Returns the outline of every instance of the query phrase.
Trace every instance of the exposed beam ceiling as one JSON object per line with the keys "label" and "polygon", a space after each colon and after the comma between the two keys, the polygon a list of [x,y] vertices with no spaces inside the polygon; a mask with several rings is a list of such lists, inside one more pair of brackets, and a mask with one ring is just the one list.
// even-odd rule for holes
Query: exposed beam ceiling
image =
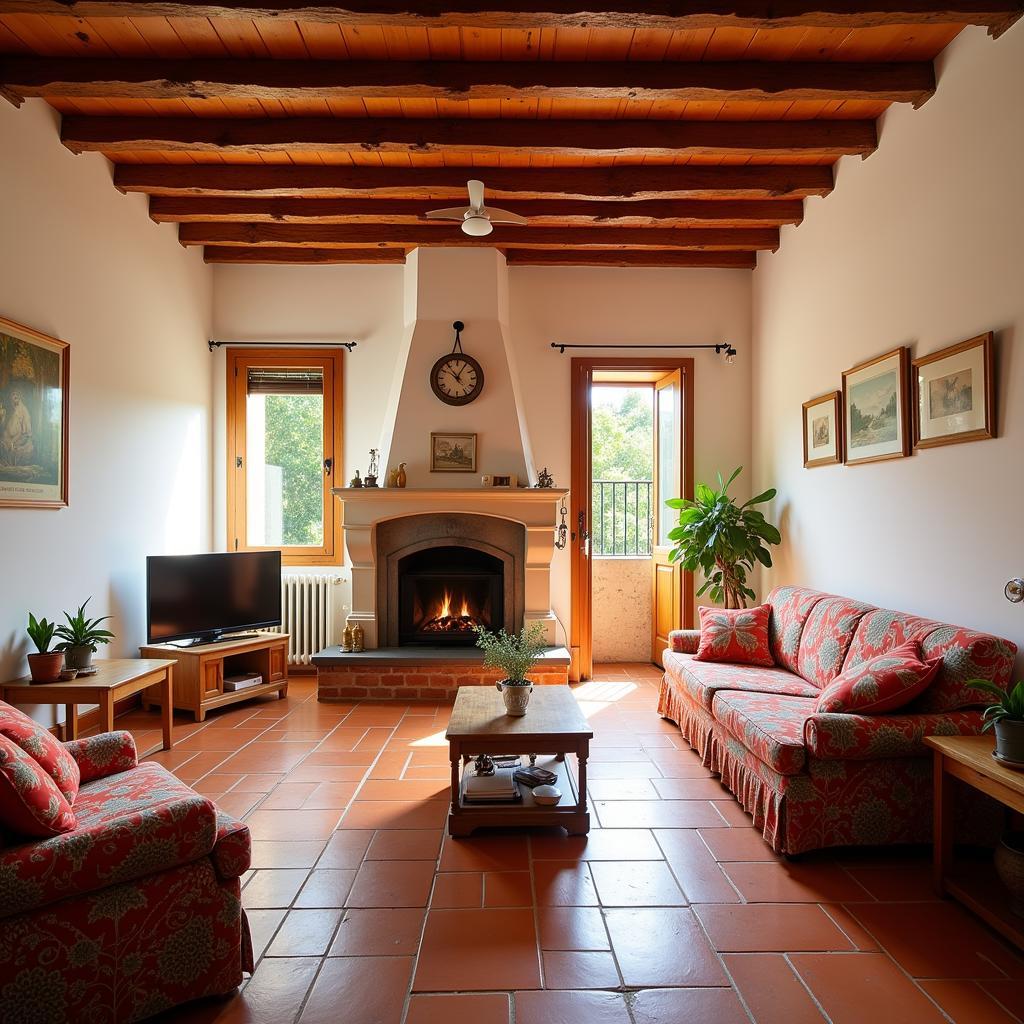
{"label": "exposed beam ceiling", "polygon": [[504,250],[509,265],[559,266],[668,267],[691,267],[753,269],[756,265],[756,252],[666,252],[655,250],[563,250],[559,251],[520,249],[510,247]]}
{"label": "exposed beam ceiling", "polygon": [[[208,263],[270,264],[404,264],[407,256],[402,248],[355,249],[346,250],[337,248],[317,249],[294,247],[273,248],[224,246],[209,246],[204,249],[204,260]],[[725,257],[734,254],[720,254]]]}

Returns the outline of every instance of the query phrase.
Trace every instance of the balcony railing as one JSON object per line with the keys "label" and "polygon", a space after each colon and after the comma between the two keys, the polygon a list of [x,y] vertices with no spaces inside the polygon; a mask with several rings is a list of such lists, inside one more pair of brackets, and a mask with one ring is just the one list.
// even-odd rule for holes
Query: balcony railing
{"label": "balcony railing", "polygon": [[624,557],[649,556],[652,551],[652,481],[610,481],[594,480],[592,496],[592,550],[595,557]]}

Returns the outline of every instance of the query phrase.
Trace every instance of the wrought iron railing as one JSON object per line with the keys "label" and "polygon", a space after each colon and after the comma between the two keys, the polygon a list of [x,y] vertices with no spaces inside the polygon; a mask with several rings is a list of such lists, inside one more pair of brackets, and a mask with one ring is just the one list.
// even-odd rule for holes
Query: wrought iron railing
{"label": "wrought iron railing", "polygon": [[592,550],[595,557],[649,556],[652,550],[652,481],[612,481],[594,480],[592,495]]}

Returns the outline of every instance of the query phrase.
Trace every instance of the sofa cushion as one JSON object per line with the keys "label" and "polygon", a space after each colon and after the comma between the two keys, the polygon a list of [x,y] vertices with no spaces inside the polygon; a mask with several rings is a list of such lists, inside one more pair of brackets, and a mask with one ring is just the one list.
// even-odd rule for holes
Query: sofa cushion
{"label": "sofa cushion", "polygon": [[0,701],[0,733],[19,746],[38,762],[46,773],[52,778],[68,803],[73,805],[79,789],[80,775],[78,766],[71,754],[47,729],[22,712],[7,703]]}
{"label": "sofa cushion", "polygon": [[926,662],[921,659],[919,642],[911,640],[883,654],[877,655],[851,668],[845,669],[823,690],[816,703],[816,712],[874,715],[890,712],[904,707],[925,691],[936,675],[942,659],[936,656]]}
{"label": "sofa cushion", "polygon": [[817,698],[819,690],[793,673],[779,667],[740,666],[724,663],[696,661],[693,657],[666,652],[664,658],[665,670],[676,679],[695,703],[710,711],[716,693],[723,690],[799,696]]}
{"label": "sofa cushion", "polygon": [[800,774],[806,762],[806,752],[804,744],[804,724],[814,713],[814,698],[731,691],[720,691],[715,695],[712,706],[712,715],[725,729],[768,766],[783,775]]}
{"label": "sofa cushion", "polygon": [[815,604],[808,615],[801,636],[797,666],[799,675],[819,688],[827,686],[841,671],[851,642],[862,617],[871,610],[871,606],[849,598],[826,596]]}
{"label": "sofa cushion", "polygon": [[941,712],[989,704],[990,696],[967,685],[973,679],[986,679],[1005,689],[1010,685],[1017,649],[1011,642],[961,627],[941,625],[921,640],[922,656],[926,659],[940,656],[942,661],[937,677],[914,705],[914,710],[925,712]]}
{"label": "sofa cushion", "polygon": [[770,605],[762,605],[754,608],[744,609],[699,608],[700,622],[700,641],[695,657],[698,661],[764,666],[774,665],[769,646],[768,628],[771,611]]}
{"label": "sofa cushion", "polygon": [[75,828],[76,820],[73,810],[53,779],[27,751],[4,735],[0,735],[0,826],[9,837],[50,837],[59,835]]}
{"label": "sofa cushion", "polygon": [[814,606],[827,595],[818,591],[797,587],[786,586],[773,589],[765,601],[772,607],[769,632],[771,650],[775,664],[783,667],[794,673],[798,672],[798,658],[800,642],[806,620]]}
{"label": "sofa cushion", "polygon": [[851,642],[843,666],[844,672],[874,657],[886,653],[910,640],[920,641],[941,624],[930,619],[882,608],[874,608],[862,617]]}
{"label": "sofa cushion", "polygon": [[64,744],[78,766],[83,784],[90,781],[133,769],[138,763],[136,746],[133,735],[128,730],[120,730],[69,741]]}

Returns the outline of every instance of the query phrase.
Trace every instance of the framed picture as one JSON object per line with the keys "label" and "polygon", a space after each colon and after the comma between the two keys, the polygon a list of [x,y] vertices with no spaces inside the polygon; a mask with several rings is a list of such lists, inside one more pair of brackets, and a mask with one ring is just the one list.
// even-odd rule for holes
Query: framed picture
{"label": "framed picture", "polygon": [[507,474],[503,475],[485,475],[481,477],[481,485],[486,488],[509,489],[513,489],[518,487],[518,476],[515,474]]}
{"label": "framed picture", "polygon": [[430,472],[476,472],[477,462],[477,435],[460,433],[431,433]]}
{"label": "framed picture", "polygon": [[842,392],[834,391],[803,403],[803,438],[804,468],[842,463]]}
{"label": "framed picture", "polygon": [[68,505],[69,345],[7,319],[0,318],[0,507],[39,508],[60,508]]}
{"label": "framed picture", "polygon": [[913,361],[914,411],[914,447],[918,449],[991,438],[996,435],[992,362],[993,334],[989,332]]}
{"label": "framed picture", "polygon": [[904,457],[910,454],[910,441],[908,396],[909,349],[901,347],[843,372],[843,404],[844,412],[843,433],[845,441],[845,464],[851,465]]}

